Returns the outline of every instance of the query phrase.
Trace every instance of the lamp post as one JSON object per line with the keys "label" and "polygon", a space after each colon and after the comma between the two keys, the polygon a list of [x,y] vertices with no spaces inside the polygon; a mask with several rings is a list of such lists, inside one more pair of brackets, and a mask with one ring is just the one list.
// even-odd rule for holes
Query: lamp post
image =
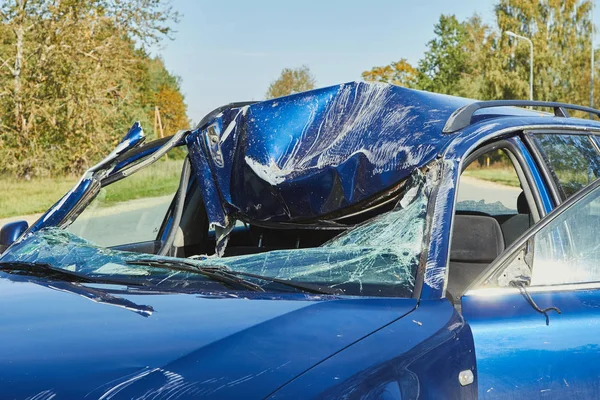
{"label": "lamp post", "polygon": [[509,31],[505,31],[505,34],[511,37],[517,38],[518,39],[522,39],[528,42],[530,46],[530,96],[530,100],[533,100],[533,45],[532,41],[528,38],[514,33],[515,32]]}

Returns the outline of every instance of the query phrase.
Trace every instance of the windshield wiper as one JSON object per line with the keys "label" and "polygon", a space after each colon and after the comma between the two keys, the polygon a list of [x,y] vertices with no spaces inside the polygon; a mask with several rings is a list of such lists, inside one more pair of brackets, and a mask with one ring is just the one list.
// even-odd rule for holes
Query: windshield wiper
{"label": "windshield wiper", "polygon": [[263,287],[238,277],[242,276],[275,283],[301,290],[305,292],[317,294],[334,294],[339,295],[344,294],[343,290],[326,286],[317,285],[260,275],[246,272],[236,271],[224,266],[214,265],[216,266],[201,266],[181,260],[166,260],[143,259],[137,260],[127,261],[127,264],[138,265],[153,266],[198,273],[208,276],[207,272],[212,275],[222,278],[235,279],[237,283],[242,282],[260,288],[260,291],[264,291]]}
{"label": "windshield wiper", "polygon": [[96,283],[120,285],[126,285],[145,286],[145,283],[137,280],[124,280],[101,277],[95,277],[80,273],[56,267],[46,263],[15,261],[0,261],[0,272],[14,273],[21,272],[25,272],[28,276],[33,276],[79,283]]}
{"label": "windshield wiper", "polygon": [[169,269],[179,271],[200,274],[212,280],[233,286],[237,286],[254,291],[264,292],[264,290],[261,286],[238,277],[230,273],[224,268],[219,266],[213,267],[199,267],[191,263],[171,261],[172,260],[143,259],[133,260],[125,262],[129,265],[135,265]]}

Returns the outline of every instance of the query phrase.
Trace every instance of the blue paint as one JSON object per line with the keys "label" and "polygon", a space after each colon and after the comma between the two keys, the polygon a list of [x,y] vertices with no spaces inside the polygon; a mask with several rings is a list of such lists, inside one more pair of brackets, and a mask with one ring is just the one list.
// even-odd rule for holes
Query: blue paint
{"label": "blue paint", "polygon": [[542,178],[538,168],[526,146],[519,140],[514,142],[518,147],[525,160],[533,178],[538,192],[540,195],[542,202],[543,208],[546,214],[550,212],[553,208],[554,204],[550,194],[549,189]]}
{"label": "blue paint", "polygon": [[[38,219],[30,228],[28,232],[31,233],[38,231],[44,227],[60,225],[69,212],[77,205],[94,184],[94,180],[90,177],[86,177],[79,181],[77,185],[72,190],[66,194]],[[95,185],[100,185],[97,181]]]}
{"label": "blue paint", "polygon": [[[249,221],[301,221],[341,210],[394,186],[404,179],[417,167],[431,161],[452,137],[440,133],[446,118],[457,108],[470,100],[415,91],[391,85],[359,83],[354,82],[258,103],[222,113],[202,129],[192,132],[189,139],[197,143],[197,150],[191,151],[192,163],[200,181],[210,187],[204,188],[205,203],[210,204],[218,196],[223,203],[223,209],[209,212],[212,222],[222,223],[229,215]],[[214,152],[206,142],[211,126],[217,130],[224,161],[221,168],[214,161]],[[207,167],[212,171],[214,179],[207,179]]]}
{"label": "blue paint", "polygon": [[142,143],[145,139],[145,135],[139,121],[136,121],[129,130],[124,136],[120,142],[120,144],[127,143],[128,147],[132,148],[137,146]]}
{"label": "blue paint", "polygon": [[303,398],[340,399],[344,398],[435,399],[448,398],[475,399],[477,392],[477,376],[473,384],[462,387],[457,378],[458,371],[475,370],[475,359],[470,329],[463,319],[446,300],[421,301],[416,310],[405,317],[393,322],[317,365],[273,394],[271,399],[296,399],[301,392]]}
{"label": "blue paint", "polygon": [[543,293],[531,293],[532,298],[541,308],[553,306],[561,309],[561,314],[549,313],[550,323],[546,326],[544,316],[536,312],[519,293],[515,293],[486,297],[464,296],[462,311],[473,332],[479,377],[479,397],[486,399],[504,399],[518,393],[520,397],[531,399],[544,398],[598,398],[600,394],[599,368],[600,346],[598,339],[600,332],[597,321],[600,316],[600,290],[582,290],[550,291]]}
{"label": "blue paint", "polygon": [[194,294],[140,294],[122,287],[93,286],[134,303],[151,307],[154,311],[150,317],[143,317],[126,309],[90,301],[86,298],[16,279],[0,272],[0,314],[3,320],[0,331],[4,339],[13,343],[0,356],[0,366],[3,397],[23,399],[49,389],[57,393],[57,399],[76,399],[92,392],[91,398],[98,398],[104,393],[135,375],[152,370],[156,371],[123,390],[115,399],[127,399],[163,385],[168,376],[181,375],[184,382],[210,398],[262,398],[322,360],[414,309],[416,301],[412,299],[333,298],[299,295],[280,295],[267,300],[240,293],[240,298],[210,297]]}
{"label": "blue paint", "polygon": [[0,246],[9,246],[14,242],[28,229],[28,225],[27,221],[16,221],[14,222],[8,223],[0,228]]}

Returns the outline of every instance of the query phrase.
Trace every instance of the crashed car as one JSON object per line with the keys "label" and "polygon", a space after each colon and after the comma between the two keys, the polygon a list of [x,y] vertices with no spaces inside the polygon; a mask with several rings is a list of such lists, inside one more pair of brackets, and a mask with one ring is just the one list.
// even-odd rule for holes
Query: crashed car
{"label": "crashed car", "polygon": [[[207,115],[194,129],[145,144],[141,125],[135,124],[112,153],[84,174],[78,184],[30,226],[23,222],[8,224],[0,234],[0,331],[5,345],[0,355],[1,398],[11,399],[362,398],[404,399],[427,398],[598,398],[600,394],[600,267],[597,235],[600,215],[600,123],[570,116],[569,111],[599,116],[600,111],[568,104],[525,101],[479,101],[412,90],[387,84],[349,83],[262,102],[229,104]],[[111,188],[132,189],[137,175],[155,177],[178,159],[179,164],[172,193],[109,206]],[[511,167],[497,176],[511,174],[512,187],[470,177],[480,162],[502,153]]]}

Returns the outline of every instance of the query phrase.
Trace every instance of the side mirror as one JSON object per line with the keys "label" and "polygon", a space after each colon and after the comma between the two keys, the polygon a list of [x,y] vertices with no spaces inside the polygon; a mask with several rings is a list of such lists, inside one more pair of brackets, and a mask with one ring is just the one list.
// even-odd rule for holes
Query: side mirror
{"label": "side mirror", "polygon": [[19,238],[29,227],[27,221],[14,221],[16,222],[9,223],[3,226],[0,230],[0,253],[1,253]]}

